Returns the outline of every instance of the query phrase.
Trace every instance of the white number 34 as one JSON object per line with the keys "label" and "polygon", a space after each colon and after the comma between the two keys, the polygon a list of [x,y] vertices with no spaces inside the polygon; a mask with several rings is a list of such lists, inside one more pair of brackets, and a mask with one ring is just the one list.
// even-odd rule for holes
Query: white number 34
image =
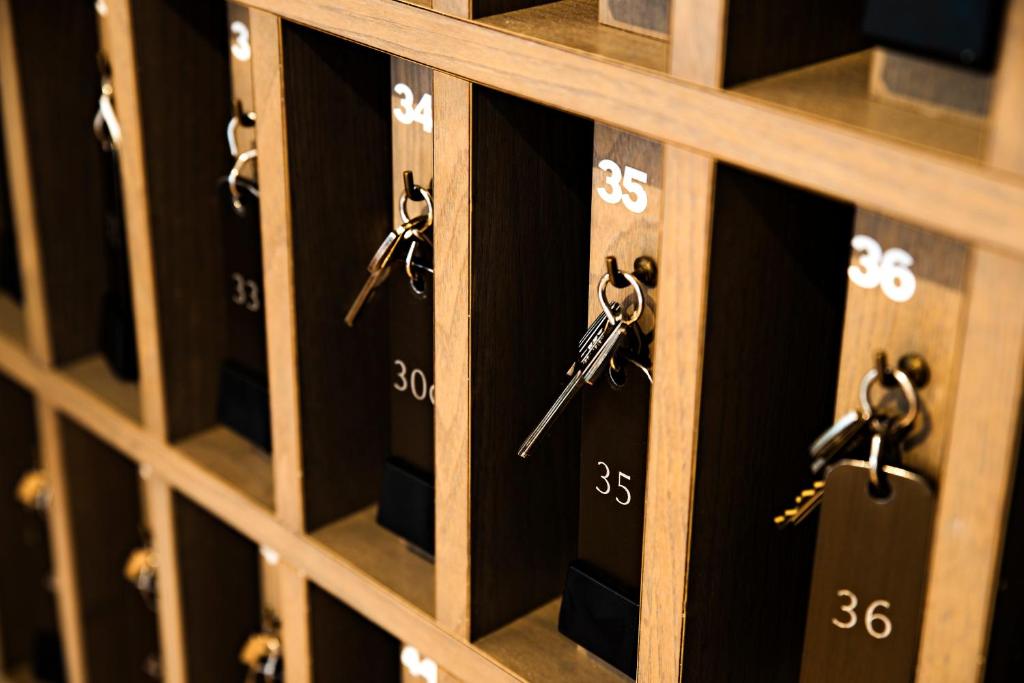
{"label": "white number 34", "polygon": [[605,187],[598,187],[596,191],[599,197],[607,203],[614,204],[621,203],[628,210],[634,213],[641,214],[648,206],[648,197],[644,186],[648,179],[648,173],[626,165],[624,170],[614,161],[610,159],[604,159],[598,163],[598,168],[609,174],[605,178]]}
{"label": "white number 34", "polygon": [[847,272],[851,281],[858,286],[867,289],[880,288],[884,295],[894,302],[901,303],[911,300],[916,290],[916,278],[910,269],[914,264],[914,258],[902,248],[891,248],[883,251],[881,245],[872,237],[863,234],[852,237],[851,248],[859,254],[855,264],[850,265]]}
{"label": "white number 34", "polygon": [[416,123],[420,124],[425,133],[432,133],[432,94],[424,93],[418,103],[414,104],[414,94],[411,88],[405,83],[399,83],[394,87],[394,91],[401,99],[398,106],[392,110],[397,121],[406,125]]}

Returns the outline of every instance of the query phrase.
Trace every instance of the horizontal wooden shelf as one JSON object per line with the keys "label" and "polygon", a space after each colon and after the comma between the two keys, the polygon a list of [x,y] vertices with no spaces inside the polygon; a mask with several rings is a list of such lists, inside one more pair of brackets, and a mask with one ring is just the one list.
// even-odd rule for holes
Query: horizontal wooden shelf
{"label": "horizontal wooden shelf", "polygon": [[[899,127],[894,122],[866,129],[740,92],[710,89],[688,83],[654,70],[554,42],[545,28],[543,36],[519,34],[494,25],[502,20],[468,21],[393,0],[333,0],[329,5],[315,0],[247,0],[248,5],[454,75],[651,138],[693,149],[729,163],[939,231],[964,241],[1024,254],[1024,179],[939,148],[927,147],[880,134],[877,129]],[[904,116],[889,110],[879,112],[878,116]],[[623,31],[623,42],[636,39]]]}
{"label": "horizontal wooden shelf", "polygon": [[140,420],[140,402],[138,384],[121,380],[115,376],[104,358],[97,353],[74,362],[61,370],[74,380],[118,410],[126,417],[137,422]]}
{"label": "horizontal wooden shelf", "polygon": [[634,680],[607,664],[574,642],[560,635],[557,628],[560,600],[554,600],[478,641],[478,647],[509,667],[526,680],[590,683],[623,683]]}
{"label": "horizontal wooden shelf", "polygon": [[228,428],[218,425],[175,444],[185,455],[231,486],[235,487],[268,511],[273,511],[274,497],[271,461],[269,456],[247,440]]}
{"label": "horizontal wooden shelf", "polygon": [[373,505],[314,531],[311,535],[329,550],[334,552],[408,601],[427,615],[435,615],[435,590],[434,567],[431,561],[412,551],[407,542],[376,523],[377,506]]}

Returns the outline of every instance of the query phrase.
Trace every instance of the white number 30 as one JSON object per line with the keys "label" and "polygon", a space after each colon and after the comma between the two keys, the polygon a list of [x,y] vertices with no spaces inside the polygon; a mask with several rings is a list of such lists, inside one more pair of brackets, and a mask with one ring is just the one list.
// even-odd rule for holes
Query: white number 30
{"label": "white number 30", "polygon": [[614,204],[621,203],[628,210],[634,213],[640,214],[647,208],[648,200],[646,191],[643,185],[648,181],[648,173],[626,165],[624,171],[616,162],[610,159],[604,159],[598,163],[598,168],[606,172],[605,183],[607,187],[598,187],[596,191],[599,197],[607,203]]}
{"label": "white number 30", "polygon": [[[879,610],[891,608],[890,601],[879,599],[870,603],[865,613],[865,629],[870,636],[879,640],[887,638],[891,634],[893,626],[891,620]],[[847,599],[847,603],[840,608],[843,613],[848,615],[848,619],[842,621],[836,618],[830,619],[833,625],[841,629],[852,629],[858,622],[858,617],[856,611],[858,599],[854,593],[846,589],[842,589],[836,592],[838,597]]]}
{"label": "white number 30", "polygon": [[884,295],[895,302],[902,303],[910,300],[916,291],[916,278],[910,269],[914,264],[914,258],[902,248],[891,248],[883,252],[881,245],[872,237],[863,234],[852,237],[851,246],[859,255],[855,264],[849,266],[848,275],[851,281],[858,286],[867,289],[880,287]]}

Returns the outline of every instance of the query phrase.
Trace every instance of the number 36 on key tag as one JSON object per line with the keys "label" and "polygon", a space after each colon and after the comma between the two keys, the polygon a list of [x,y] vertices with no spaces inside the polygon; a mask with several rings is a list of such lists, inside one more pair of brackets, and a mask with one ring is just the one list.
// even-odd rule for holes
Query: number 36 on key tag
{"label": "number 36 on key tag", "polygon": [[884,484],[885,494],[880,494],[871,486],[872,466],[868,461],[848,460],[837,462],[827,477],[818,534],[801,669],[801,683],[909,683],[914,677],[923,611],[935,502],[934,491],[925,479],[905,469],[883,465],[877,472]]}

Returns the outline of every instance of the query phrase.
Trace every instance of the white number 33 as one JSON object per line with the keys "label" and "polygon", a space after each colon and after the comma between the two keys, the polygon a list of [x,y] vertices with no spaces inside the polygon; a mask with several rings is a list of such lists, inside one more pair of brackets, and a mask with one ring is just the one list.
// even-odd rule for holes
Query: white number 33
{"label": "white number 33", "polygon": [[883,251],[881,245],[872,237],[863,234],[852,237],[851,248],[859,254],[855,264],[849,265],[848,274],[851,281],[858,286],[867,289],[880,288],[884,295],[894,302],[901,303],[911,300],[916,290],[916,278],[910,269],[914,264],[914,258],[902,248],[891,248]]}

